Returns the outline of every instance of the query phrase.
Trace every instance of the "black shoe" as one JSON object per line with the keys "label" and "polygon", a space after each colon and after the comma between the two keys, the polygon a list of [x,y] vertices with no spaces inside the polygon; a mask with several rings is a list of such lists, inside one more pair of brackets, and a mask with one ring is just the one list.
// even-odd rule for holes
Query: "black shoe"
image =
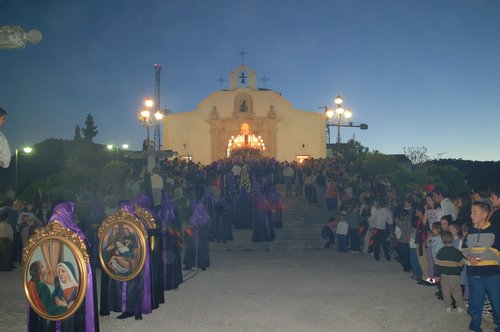
{"label": "black shoe", "polygon": [[183,270],[192,270],[192,268],[190,267],[184,267]]}
{"label": "black shoe", "polygon": [[135,314],[135,320],[142,320],[142,315],[140,312],[139,314]]}
{"label": "black shoe", "polygon": [[202,268],[201,269],[201,270],[206,271],[208,269],[204,267]]}
{"label": "black shoe", "polygon": [[124,319],[129,318],[134,316],[134,313],[130,312],[125,312],[123,313],[116,318],[119,319]]}
{"label": "black shoe", "polygon": [[105,311],[101,310],[99,313],[100,316],[108,316],[110,315],[110,311]]}

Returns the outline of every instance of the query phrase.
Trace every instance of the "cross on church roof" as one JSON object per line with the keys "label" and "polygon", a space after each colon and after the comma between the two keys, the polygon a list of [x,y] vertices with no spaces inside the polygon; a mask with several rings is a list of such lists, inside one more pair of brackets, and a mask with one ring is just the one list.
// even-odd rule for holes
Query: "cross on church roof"
{"label": "cross on church roof", "polygon": [[242,61],[241,65],[244,65],[244,59],[245,55],[249,54],[242,49],[240,52],[237,53],[242,57]]}
{"label": "cross on church roof", "polygon": [[266,85],[269,80],[270,82],[270,78],[267,78],[265,74],[263,77],[258,80],[262,81],[264,84],[264,88],[266,88]]}
{"label": "cross on church roof", "polygon": [[227,81],[222,77],[222,75],[220,75],[220,76],[216,81],[220,84],[220,88],[222,91],[223,87],[223,82]]}

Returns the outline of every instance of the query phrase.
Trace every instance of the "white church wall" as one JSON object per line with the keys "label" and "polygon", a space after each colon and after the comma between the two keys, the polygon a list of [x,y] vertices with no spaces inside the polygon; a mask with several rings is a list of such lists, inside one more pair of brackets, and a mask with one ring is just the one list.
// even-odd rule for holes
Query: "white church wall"
{"label": "white church wall", "polygon": [[291,161],[295,160],[298,155],[306,155],[312,158],[321,158],[326,156],[326,142],[324,118],[321,114],[291,109],[289,109],[280,116],[281,121],[277,125],[277,141],[278,141],[276,158],[281,161]]}
{"label": "white church wall", "polygon": [[210,127],[208,123],[199,119],[203,116],[198,111],[169,115],[164,123],[164,135],[165,148],[178,152],[179,157],[185,157],[189,156],[193,158],[193,161],[207,164],[211,162],[210,157],[211,148],[210,137]]}

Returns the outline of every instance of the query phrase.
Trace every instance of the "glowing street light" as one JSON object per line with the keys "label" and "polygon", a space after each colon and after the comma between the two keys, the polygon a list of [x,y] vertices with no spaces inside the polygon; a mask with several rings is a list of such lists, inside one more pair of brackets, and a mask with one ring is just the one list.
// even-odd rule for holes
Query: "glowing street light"
{"label": "glowing street light", "polygon": [[337,152],[340,152],[340,146],[341,142],[340,129],[342,127],[358,127],[362,130],[369,129],[367,124],[354,125],[350,120],[354,114],[350,110],[343,107],[344,100],[342,96],[338,95],[333,99],[335,106],[334,110],[325,106],[323,107],[325,111],[324,110],[326,121],[327,132],[328,138],[328,142],[330,142],[330,126],[337,127]]}
{"label": "glowing street light", "polygon": [[152,109],[154,106],[154,102],[152,98],[147,98],[144,102],[144,108],[138,114],[138,118],[141,124],[146,127],[147,133],[147,146],[150,147],[150,128],[159,124],[165,115],[158,109],[152,116]]}
{"label": "glowing street light", "polygon": [[[116,160],[119,160],[119,151],[120,147],[118,145],[114,146],[113,144],[109,144],[106,146],[108,150],[112,150],[116,148]],[[121,146],[122,150],[127,150],[129,147],[129,145],[127,144],[122,144]]]}
{"label": "glowing street light", "polygon": [[[20,152],[18,148],[16,148],[15,151],[15,182],[16,192],[16,196],[18,196],[20,191],[19,188],[19,165],[18,167],[19,161],[19,152]],[[27,155],[29,154],[33,151],[32,147],[28,146],[26,146],[22,148],[22,150],[26,156]]]}

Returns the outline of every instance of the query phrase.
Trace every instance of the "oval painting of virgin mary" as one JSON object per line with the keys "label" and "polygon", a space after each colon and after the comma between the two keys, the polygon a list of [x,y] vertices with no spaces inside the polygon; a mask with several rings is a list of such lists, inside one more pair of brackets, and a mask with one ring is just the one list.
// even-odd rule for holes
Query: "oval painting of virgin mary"
{"label": "oval painting of virgin mary", "polygon": [[33,245],[25,260],[24,277],[24,290],[30,305],[35,312],[42,317],[49,320],[64,320],[73,314],[82,304],[86,292],[87,282],[87,273],[85,260],[77,245],[66,238],[61,236],[54,235],[45,237]]}

